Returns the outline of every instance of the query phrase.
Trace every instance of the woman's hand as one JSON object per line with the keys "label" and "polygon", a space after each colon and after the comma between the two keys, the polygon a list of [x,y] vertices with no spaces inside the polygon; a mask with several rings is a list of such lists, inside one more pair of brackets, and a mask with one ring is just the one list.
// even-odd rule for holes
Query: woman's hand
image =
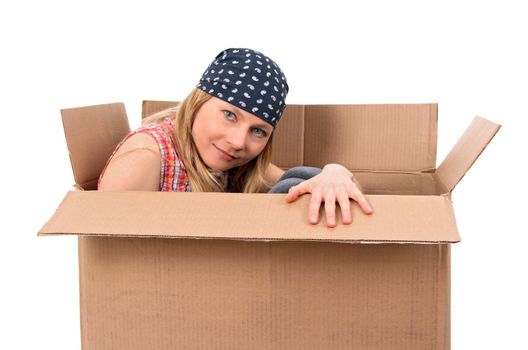
{"label": "woman's hand", "polygon": [[353,174],[344,167],[337,164],[328,164],[322,170],[320,174],[295,186],[291,187],[285,199],[286,202],[294,202],[300,195],[311,192],[312,196],[309,205],[309,222],[316,225],[319,221],[319,210],[323,201],[325,207],[327,227],[336,227],[336,201],[341,209],[342,219],[344,224],[350,224],[352,221],[349,198],[355,200],[366,214],[372,214],[373,210],[365,196],[362,193],[358,185],[354,181]]}

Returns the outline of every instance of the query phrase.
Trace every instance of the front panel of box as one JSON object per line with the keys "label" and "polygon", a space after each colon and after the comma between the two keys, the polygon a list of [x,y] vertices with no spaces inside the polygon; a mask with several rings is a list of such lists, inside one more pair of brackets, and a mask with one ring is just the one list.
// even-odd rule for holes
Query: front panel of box
{"label": "front panel of box", "polygon": [[347,244],[312,242],[250,242],[246,241],[79,237],[82,345],[84,350],[111,349],[375,349],[449,349],[449,245],[379,244]]}

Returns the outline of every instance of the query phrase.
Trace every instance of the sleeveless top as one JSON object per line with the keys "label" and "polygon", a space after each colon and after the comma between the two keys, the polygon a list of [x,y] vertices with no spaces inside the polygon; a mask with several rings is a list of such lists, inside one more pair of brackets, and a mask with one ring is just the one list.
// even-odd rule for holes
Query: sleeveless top
{"label": "sleeveless top", "polygon": [[174,136],[174,117],[168,116],[161,123],[148,125],[139,128],[128,135],[118,144],[106,164],[99,178],[98,185],[99,185],[109,163],[124,142],[134,135],[140,133],[144,133],[153,137],[158,145],[161,157],[160,178],[159,191],[165,191],[188,192],[192,190],[188,179],[184,164],[178,153],[177,145]]}

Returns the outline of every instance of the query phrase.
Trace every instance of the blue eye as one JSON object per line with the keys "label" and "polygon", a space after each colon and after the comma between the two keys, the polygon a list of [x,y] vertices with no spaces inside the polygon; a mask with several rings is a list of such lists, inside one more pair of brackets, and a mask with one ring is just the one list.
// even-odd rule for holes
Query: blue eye
{"label": "blue eye", "polygon": [[254,128],[253,130],[254,134],[258,137],[265,137],[267,135],[265,131],[262,129],[258,128]]}
{"label": "blue eye", "polygon": [[235,120],[236,118],[235,114],[229,111],[225,110],[224,111],[224,115],[227,120]]}

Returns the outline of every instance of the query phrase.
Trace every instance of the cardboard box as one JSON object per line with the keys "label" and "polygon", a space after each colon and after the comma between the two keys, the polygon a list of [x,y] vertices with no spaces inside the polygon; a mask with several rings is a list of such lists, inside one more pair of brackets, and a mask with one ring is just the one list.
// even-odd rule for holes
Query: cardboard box
{"label": "cardboard box", "polygon": [[[450,349],[450,244],[460,241],[450,198],[451,191],[501,127],[478,116],[440,166],[436,168],[437,104],[387,105],[289,105],[275,135],[273,162],[283,168],[300,165],[319,166],[336,161],[354,171],[375,210],[372,216],[362,214],[357,204],[353,204],[353,224],[327,228],[324,221],[317,225],[308,225],[308,195],[291,204],[284,203],[282,194],[119,192],[94,192],[99,174],[115,145],[130,131],[123,103],[62,110],[62,114],[77,190],[69,192],[56,212],[38,235],[78,234],[82,346],[84,350],[114,349]],[[174,104],[174,102],[146,101],[142,107],[145,115]]]}

